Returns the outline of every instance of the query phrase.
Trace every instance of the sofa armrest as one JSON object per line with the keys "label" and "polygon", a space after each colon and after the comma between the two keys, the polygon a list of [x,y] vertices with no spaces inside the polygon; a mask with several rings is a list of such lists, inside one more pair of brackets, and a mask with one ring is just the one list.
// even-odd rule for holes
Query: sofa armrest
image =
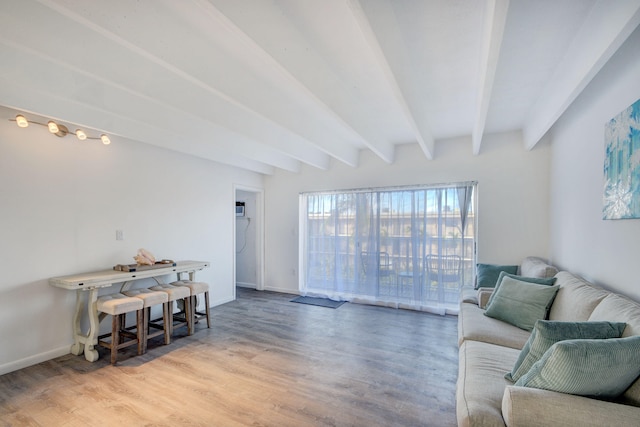
{"label": "sofa armrest", "polygon": [[593,399],[585,397],[532,388],[513,386],[507,386],[504,391],[502,403],[502,414],[506,425],[510,427],[522,427],[591,426],[598,427],[606,425],[617,426],[637,426],[640,419],[640,407],[625,405]]}
{"label": "sofa armrest", "polygon": [[494,290],[494,288],[484,287],[480,288],[478,288],[477,293],[478,306],[483,309],[486,308],[488,301]]}

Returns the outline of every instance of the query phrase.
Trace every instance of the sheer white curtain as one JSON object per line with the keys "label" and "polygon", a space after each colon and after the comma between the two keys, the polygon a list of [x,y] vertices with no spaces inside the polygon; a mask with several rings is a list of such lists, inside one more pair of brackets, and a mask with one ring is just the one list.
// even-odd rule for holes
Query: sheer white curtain
{"label": "sheer white curtain", "polygon": [[371,303],[443,313],[456,311],[460,286],[472,282],[475,262],[475,182],[407,188],[359,190],[339,192],[305,193],[300,195],[301,251],[301,278],[300,289],[303,294],[325,296],[334,299]]}

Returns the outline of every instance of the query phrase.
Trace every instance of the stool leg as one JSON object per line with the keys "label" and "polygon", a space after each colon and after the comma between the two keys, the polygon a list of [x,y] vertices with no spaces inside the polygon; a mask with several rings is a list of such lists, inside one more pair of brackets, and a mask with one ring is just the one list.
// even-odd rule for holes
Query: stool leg
{"label": "stool leg", "polygon": [[205,311],[207,323],[207,328],[210,328],[211,326],[210,317],[209,298],[209,291],[205,292]]}
{"label": "stool leg", "polygon": [[191,296],[191,307],[190,318],[192,325],[192,333],[195,333],[196,316],[197,308],[197,303],[198,303],[196,295],[192,295],[194,296]]}
{"label": "stool leg", "polygon": [[144,308],[141,310],[136,311],[136,329],[138,341],[138,354],[142,354],[143,346],[144,340],[143,342],[144,321],[143,316],[144,318],[143,312],[144,314]]}
{"label": "stool leg", "polygon": [[118,346],[120,338],[120,315],[112,315],[112,327],[111,354],[110,361],[112,365],[116,365]]}
{"label": "stool leg", "polygon": [[170,336],[173,336],[174,329],[173,314],[173,302],[169,300],[168,305],[168,313],[169,323],[168,328],[169,326],[169,332]]}
{"label": "stool leg", "polygon": [[168,302],[163,304],[163,327],[165,344],[167,345],[170,344],[170,340],[172,329],[173,320],[172,317],[172,313],[170,313],[172,306],[172,302]]}
{"label": "stool leg", "polygon": [[[123,313],[119,315],[120,317],[120,322],[119,331],[125,329],[126,327],[126,313]],[[123,335],[119,333],[119,339],[117,343],[119,345],[124,342],[124,337]]]}
{"label": "stool leg", "polygon": [[191,298],[190,296],[184,299],[184,301],[185,319],[187,323],[187,335],[192,335],[194,331],[193,324],[192,310],[193,310],[191,306]]}
{"label": "stool leg", "polygon": [[138,356],[147,352],[147,327],[148,323],[147,308],[142,308],[144,309],[136,311],[136,329],[138,333]]}

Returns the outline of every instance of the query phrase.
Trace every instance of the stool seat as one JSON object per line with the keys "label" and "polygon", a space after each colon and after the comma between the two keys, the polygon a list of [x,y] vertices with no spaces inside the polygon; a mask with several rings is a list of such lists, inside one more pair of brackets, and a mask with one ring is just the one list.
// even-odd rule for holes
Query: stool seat
{"label": "stool seat", "polygon": [[143,309],[143,302],[141,299],[128,296],[120,293],[100,296],[95,304],[98,311],[111,315],[117,315]]}
{"label": "stool seat", "polygon": [[148,288],[153,291],[157,291],[166,292],[168,296],[169,301],[174,301],[186,298],[190,296],[191,292],[189,288],[184,286],[176,286],[169,284],[162,284]]}
{"label": "stool seat", "polygon": [[[164,292],[167,294],[169,302],[169,322],[168,324],[170,335],[173,335],[174,328],[186,326],[188,335],[191,335],[193,326],[191,322],[191,308],[190,304],[191,300],[191,289],[186,286],[176,286],[168,284],[161,284],[148,288],[153,291]],[[184,311],[185,313],[184,320],[177,316],[174,319],[173,312],[173,301],[182,301],[184,305]],[[152,326],[157,327],[157,323],[160,319],[152,320]]]}
{"label": "stool seat", "polygon": [[130,297],[135,297],[139,299],[144,303],[144,307],[150,307],[155,305],[162,304],[168,302],[168,296],[165,292],[161,292],[153,291],[144,287],[143,289],[136,289],[125,291],[124,290],[123,294]]}
{"label": "stool seat", "polygon": [[172,282],[171,285],[184,287],[188,287],[191,291],[191,295],[195,295],[209,291],[209,287],[208,283],[204,282],[198,282],[186,280],[179,280],[181,281]]}
{"label": "stool seat", "polygon": [[[142,350],[142,332],[144,303],[141,299],[124,295],[120,293],[101,296],[96,300],[96,310],[101,313],[107,314],[112,316],[112,326],[111,333],[99,336],[98,339],[98,345],[105,347],[111,350],[111,364],[115,365],[117,360],[117,350],[136,344],[138,347],[138,355]],[[137,332],[135,336],[125,330],[126,322],[126,313],[136,312],[136,322]],[[111,336],[110,342],[104,340],[104,338]],[[125,341],[124,337],[133,338]]]}

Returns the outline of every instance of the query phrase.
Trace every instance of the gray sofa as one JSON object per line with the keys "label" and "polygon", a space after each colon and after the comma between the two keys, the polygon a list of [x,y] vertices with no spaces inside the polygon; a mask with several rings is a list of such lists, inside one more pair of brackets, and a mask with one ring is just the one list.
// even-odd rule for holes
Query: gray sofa
{"label": "gray sofa", "polygon": [[[464,289],[461,296],[458,324],[459,354],[459,369],[456,394],[458,426],[606,426],[640,426],[640,379],[636,380],[618,400],[612,402],[533,388],[516,386],[504,378],[505,373],[511,371],[530,333],[502,321],[484,315],[484,306],[491,290]],[[567,272],[559,272],[539,258],[530,257],[523,261],[519,272],[522,276],[537,277],[550,277],[554,275],[559,289],[549,312],[549,320],[582,322],[602,320],[627,323],[623,336],[640,335],[640,305],[622,296],[609,292]]]}

